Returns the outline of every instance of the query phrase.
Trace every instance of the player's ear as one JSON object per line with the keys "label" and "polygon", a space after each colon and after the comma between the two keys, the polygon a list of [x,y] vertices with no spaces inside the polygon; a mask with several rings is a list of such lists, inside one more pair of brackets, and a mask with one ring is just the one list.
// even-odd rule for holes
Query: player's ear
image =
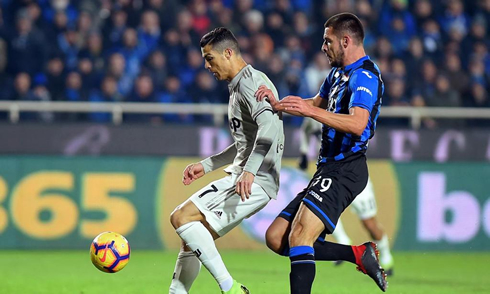
{"label": "player's ear", "polygon": [[230,59],[233,53],[233,50],[231,48],[227,48],[224,50],[224,54],[225,58]]}
{"label": "player's ear", "polygon": [[348,45],[352,40],[350,37],[351,36],[345,35],[344,35],[342,39],[341,44],[344,49],[346,49]]}

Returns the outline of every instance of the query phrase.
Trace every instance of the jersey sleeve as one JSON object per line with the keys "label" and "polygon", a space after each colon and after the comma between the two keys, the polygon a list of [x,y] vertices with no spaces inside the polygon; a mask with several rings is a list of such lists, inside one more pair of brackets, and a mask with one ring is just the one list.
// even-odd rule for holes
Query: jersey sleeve
{"label": "jersey sleeve", "polygon": [[321,86],[318,94],[321,98],[326,99],[328,99],[328,94],[329,94],[332,83],[332,78],[335,73],[336,69],[332,69],[325,79]]}
{"label": "jersey sleeve", "polygon": [[241,83],[239,91],[240,95],[239,99],[241,100],[242,104],[246,105],[250,113],[253,120],[255,121],[258,116],[265,111],[274,112],[269,102],[265,100],[257,101],[255,97],[255,93],[260,86],[264,85],[268,88],[272,90],[274,94],[276,99],[279,100],[278,92],[272,83],[261,79],[254,81],[252,79],[248,79]]}
{"label": "jersey sleeve", "polygon": [[371,112],[374,105],[378,96],[378,87],[380,82],[378,77],[373,73],[369,71],[363,69],[359,69],[352,74],[349,81],[349,87],[352,94],[350,98],[349,108],[354,107],[360,107],[365,109]]}

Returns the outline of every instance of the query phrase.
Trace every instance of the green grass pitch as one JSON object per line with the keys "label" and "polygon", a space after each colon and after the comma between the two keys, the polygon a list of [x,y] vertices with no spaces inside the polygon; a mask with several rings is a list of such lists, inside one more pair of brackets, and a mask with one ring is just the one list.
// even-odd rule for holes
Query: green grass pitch
{"label": "green grass pitch", "polygon": [[[7,251],[0,251],[0,293],[16,294],[41,293],[119,293],[167,293],[175,262],[177,252],[151,251],[132,251],[131,260],[125,269],[115,274],[107,274],[99,271],[91,264],[88,251]],[[487,270],[490,259],[490,253],[419,253],[395,252],[394,256],[396,261],[395,276],[389,280],[389,287],[387,293],[490,293],[490,277]],[[289,259],[266,252],[246,252],[226,251],[221,254],[233,277],[250,288],[252,294],[289,294]],[[317,262],[317,270],[313,293],[382,293],[369,277],[356,271],[353,264],[344,264],[335,268],[330,262]],[[191,292],[197,294],[220,293],[218,286],[204,267],[195,283]]]}

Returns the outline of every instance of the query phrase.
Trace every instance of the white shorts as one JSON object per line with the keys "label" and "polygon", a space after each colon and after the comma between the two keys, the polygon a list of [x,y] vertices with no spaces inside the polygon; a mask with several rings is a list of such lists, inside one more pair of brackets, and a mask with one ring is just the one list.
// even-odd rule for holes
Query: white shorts
{"label": "white shorts", "polygon": [[356,213],[361,220],[364,220],[373,217],[377,214],[377,206],[375,197],[372,183],[369,178],[367,185],[363,191],[358,195],[350,205],[351,209]]}
{"label": "white shorts", "polygon": [[240,196],[235,191],[235,185],[238,175],[231,175],[215,181],[207,185],[195,193],[189,198],[205,216],[206,220],[214,231],[221,237],[238,225],[242,220],[251,216],[266,206],[271,199],[263,189],[256,183],[252,183],[252,192],[249,199],[242,202]]}

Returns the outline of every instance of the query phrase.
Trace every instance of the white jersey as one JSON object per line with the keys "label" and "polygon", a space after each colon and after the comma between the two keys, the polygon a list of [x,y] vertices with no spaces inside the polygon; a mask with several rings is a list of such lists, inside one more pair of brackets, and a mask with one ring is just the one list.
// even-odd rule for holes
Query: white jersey
{"label": "white jersey", "polygon": [[228,109],[229,126],[234,142],[234,147],[230,146],[234,153],[228,150],[202,161],[206,171],[214,169],[219,164],[216,162],[224,163],[224,158],[228,158],[230,153],[234,157],[231,165],[224,170],[231,174],[241,174],[244,170],[255,174],[255,183],[262,187],[269,197],[276,199],[279,188],[279,177],[284,146],[284,136],[282,118],[279,113],[274,112],[269,102],[265,101],[257,101],[254,95],[260,86],[264,85],[273,91],[274,95],[278,98],[278,92],[272,83],[265,74],[255,69],[251,65],[247,65],[235,76],[229,84],[230,99]]}

